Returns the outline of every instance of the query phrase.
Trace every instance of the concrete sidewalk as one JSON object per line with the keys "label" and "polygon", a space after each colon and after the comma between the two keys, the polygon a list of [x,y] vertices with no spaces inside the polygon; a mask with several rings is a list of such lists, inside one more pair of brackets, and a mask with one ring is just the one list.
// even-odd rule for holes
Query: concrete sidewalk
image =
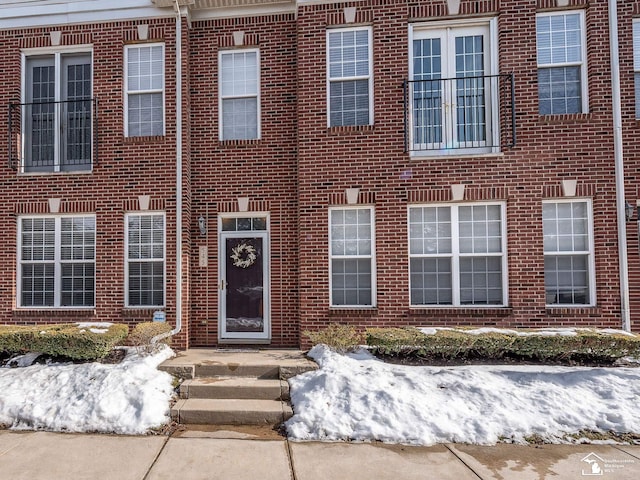
{"label": "concrete sidewalk", "polygon": [[640,479],[640,446],[564,445],[523,446],[505,445],[486,447],[455,444],[420,447],[393,445],[341,443],[299,443],[287,441],[270,433],[258,434],[218,431],[188,431],[172,436],[124,436],[0,431],[0,479],[25,480],[243,480],[247,479],[278,480],[367,480],[383,479],[404,480],[422,479],[445,480],[533,480],[552,479],[556,480],[594,478],[628,480]]}

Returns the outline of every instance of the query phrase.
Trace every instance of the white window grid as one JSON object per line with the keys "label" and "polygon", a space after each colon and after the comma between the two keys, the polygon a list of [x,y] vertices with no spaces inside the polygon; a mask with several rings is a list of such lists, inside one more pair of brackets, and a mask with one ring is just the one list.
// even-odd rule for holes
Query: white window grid
{"label": "white window grid", "polygon": [[[373,206],[350,206],[348,207],[333,207],[329,209],[329,267],[330,289],[330,306],[335,307],[357,308],[362,307],[368,308],[376,306],[375,236],[375,223]],[[369,282],[361,286],[359,277],[357,285],[353,289],[358,290],[357,295],[359,301],[355,303],[342,303],[334,300],[334,288],[340,288],[335,286],[334,261],[354,261],[362,260],[367,262],[369,267]],[[350,212],[355,212],[356,220],[352,222],[334,220],[334,215],[341,215],[345,217]],[[369,293],[369,301],[360,301],[362,291],[362,296],[366,297],[367,289]],[[359,212],[368,212],[368,219],[359,216]],[[346,284],[343,283],[341,288],[346,292]],[[360,277],[360,272],[354,274]]]}
{"label": "white window grid", "polygon": [[[164,212],[151,212],[147,213],[129,213],[125,215],[125,306],[132,308],[155,308],[164,307],[166,296],[166,220]],[[151,269],[151,273],[145,275],[141,271],[138,277],[140,284],[136,289],[131,283],[132,267],[141,269],[146,266]],[[162,289],[153,288],[154,281],[159,279],[162,283]],[[152,302],[142,302],[142,297],[151,298]],[[148,229],[142,223],[151,223]],[[143,285],[143,277],[148,285]],[[131,227],[135,222],[139,225]],[[133,301],[138,297],[141,301]]]}
{"label": "white window grid", "polygon": [[[124,128],[126,137],[141,136],[161,136],[165,134],[165,48],[164,43],[148,43],[148,44],[125,45],[124,67],[125,71],[125,117]],[[148,51],[149,60],[145,61],[141,57],[142,51]],[[153,118],[154,112],[161,111],[160,117]],[[159,51],[159,57],[153,57]],[[147,102],[146,106],[142,102]]]}
{"label": "white window grid", "polygon": [[[410,205],[408,211],[409,253],[409,271],[410,307],[443,307],[482,308],[503,307],[508,304],[508,282],[505,203],[500,202],[476,202],[472,203]],[[474,283],[473,270],[465,272],[463,263],[481,262],[490,259],[499,259],[500,272],[487,271],[487,275],[500,273],[501,303],[475,303],[474,290],[486,291],[488,298],[489,282],[478,288]],[[416,303],[412,301],[413,284],[411,266],[411,259],[435,259],[437,269],[436,302],[424,303]],[[473,209],[499,208],[499,219],[474,219]],[[437,220],[429,222],[416,220],[419,215],[423,218],[425,210],[437,210]],[[442,294],[446,288],[439,285],[440,281],[446,281],[450,277],[450,295]],[[471,219],[466,219],[460,214],[462,210],[471,208]],[[462,285],[461,274],[465,274],[471,281],[470,285]],[[471,296],[471,302],[462,300],[462,291],[467,291]],[[450,262],[449,271],[441,263],[441,258]],[[435,227],[435,234],[425,234],[425,227],[432,231]],[[499,228],[499,234],[489,233],[494,228]]]}
{"label": "white window grid", "polygon": [[640,19],[634,19],[632,23],[633,31],[633,44],[634,80],[635,102],[635,118],[640,120]]}
{"label": "white window grid", "polygon": [[[95,254],[96,228],[94,215],[75,215],[49,216],[20,216],[18,223],[18,297],[17,304],[22,308],[93,308],[95,304]],[[24,272],[28,266],[41,270],[41,276],[31,276],[31,289],[24,289],[27,278]],[[25,303],[27,292],[31,292],[31,301]],[[36,286],[39,280],[43,282],[41,286]],[[35,301],[36,297],[43,301]]]}
{"label": "white window grid", "polygon": [[[220,97],[219,108],[219,137],[221,141],[228,140],[246,140],[259,139],[261,136],[260,51],[256,48],[219,52],[219,93]],[[230,60],[230,68],[225,66]],[[251,104],[255,100],[255,110]]]}
{"label": "white window grid", "polygon": [[[580,112],[554,112],[552,103],[550,114],[575,113],[588,113],[588,88],[585,15],[583,10],[576,10],[572,11],[552,12],[544,12],[536,15],[537,25],[537,71],[576,67],[579,69],[580,80]],[[557,19],[564,19],[565,28],[569,16],[578,16],[579,31],[571,30],[555,30],[551,26],[548,33],[541,33],[540,22],[553,22]],[[548,45],[541,45],[541,35],[547,37]]]}
{"label": "white window grid", "polygon": [[[566,286],[570,289],[587,287],[588,293],[585,303],[563,303],[549,297],[559,295],[562,285],[557,285],[554,293],[548,292],[546,305],[564,307],[577,306],[582,307],[595,305],[596,300],[595,287],[595,271],[592,204],[591,199],[575,199],[569,200],[563,199],[561,200],[543,200],[543,216],[544,252],[545,258],[560,259],[565,258],[569,262],[571,258],[580,257],[585,259],[586,271],[586,285],[576,286],[572,277],[571,284]],[[559,216],[558,210],[562,204],[570,207],[565,212],[565,216]],[[578,213],[575,206],[584,205],[584,215]],[[550,206],[554,207],[553,216],[546,216],[551,213]],[[573,267],[572,268],[566,274],[574,274]]]}
{"label": "white window grid", "polygon": [[[371,27],[364,27],[327,29],[326,43],[327,47],[326,51],[327,90],[327,127],[349,125],[370,125],[374,124],[373,111],[373,66],[372,33]],[[332,122],[331,99],[332,84],[341,84],[345,85],[349,83],[355,85],[360,81],[367,81],[368,104],[367,122],[359,123],[357,119],[358,113],[354,103],[356,122],[345,122],[344,118],[338,123]],[[357,54],[364,48],[363,44],[358,45],[355,37],[353,45],[344,46],[344,36],[352,34],[356,37],[359,32],[366,32],[367,36],[366,55],[366,60]],[[331,37],[340,37],[340,46],[331,48]],[[335,56],[332,60],[332,52],[338,53],[339,61]],[[354,98],[358,95],[354,91]]]}

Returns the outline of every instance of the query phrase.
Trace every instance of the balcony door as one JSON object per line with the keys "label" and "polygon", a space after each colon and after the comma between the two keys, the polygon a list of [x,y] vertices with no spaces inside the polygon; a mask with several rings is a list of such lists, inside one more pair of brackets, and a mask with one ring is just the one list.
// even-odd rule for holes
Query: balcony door
{"label": "balcony door", "polygon": [[412,103],[411,114],[411,132],[412,150],[460,151],[466,149],[473,153],[492,144],[492,96],[490,34],[489,24],[471,26],[459,26],[434,29],[413,29],[411,49],[411,82],[410,99]]}
{"label": "balcony door", "polygon": [[91,95],[91,55],[87,53],[71,53],[33,56],[26,57],[25,102],[22,106],[23,129],[25,134],[23,168],[25,172],[43,172],[91,169],[92,104]]}

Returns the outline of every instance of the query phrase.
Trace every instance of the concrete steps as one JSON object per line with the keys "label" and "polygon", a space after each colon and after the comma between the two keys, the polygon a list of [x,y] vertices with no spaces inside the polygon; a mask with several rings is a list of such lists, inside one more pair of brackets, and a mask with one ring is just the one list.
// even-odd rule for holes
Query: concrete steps
{"label": "concrete steps", "polygon": [[181,424],[202,425],[277,425],[292,417],[293,412],[289,403],[289,387],[287,378],[305,371],[316,369],[317,365],[303,356],[302,352],[265,350],[241,351],[226,351],[197,349],[179,353],[178,357],[164,362],[159,368],[183,379],[179,389],[180,399],[171,409],[171,418]]}

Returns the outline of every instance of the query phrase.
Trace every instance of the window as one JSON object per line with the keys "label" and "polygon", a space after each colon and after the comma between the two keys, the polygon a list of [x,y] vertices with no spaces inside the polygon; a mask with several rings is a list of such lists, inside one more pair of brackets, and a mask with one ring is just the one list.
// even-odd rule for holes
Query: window
{"label": "window", "polygon": [[330,210],[330,253],[331,305],[358,307],[374,306],[375,302],[374,269],[374,240],[373,209],[369,207],[344,209],[338,208]]}
{"label": "window", "polygon": [[165,273],[165,216],[161,213],[153,214],[128,214],[126,218],[126,236],[127,240],[126,263],[127,293],[126,305],[132,307],[155,307],[164,305]]}
{"label": "window", "polygon": [[418,206],[409,208],[410,300],[412,306],[475,306],[506,305],[506,253],[504,217],[504,204],[461,204],[460,205]]}
{"label": "window", "polygon": [[462,149],[472,153],[487,153],[500,146],[499,125],[499,94],[506,88],[500,85],[501,77],[492,73],[492,58],[497,57],[494,51],[496,42],[492,41],[493,20],[469,25],[449,24],[436,28],[424,25],[412,25],[410,29],[410,76],[408,98],[410,105],[409,150],[434,151],[438,154],[460,154]]}
{"label": "window", "polygon": [[573,201],[549,201],[543,203],[543,220],[546,304],[551,305],[595,305],[595,300],[593,288],[594,280],[593,249],[591,223],[591,203],[586,200],[575,200]]}
{"label": "window", "polygon": [[584,29],[584,12],[538,14],[537,19],[537,52],[539,103],[539,114],[544,115],[550,115],[580,113],[587,113],[587,92]]}
{"label": "window", "polygon": [[20,217],[19,222],[19,246],[18,250],[19,272],[19,297],[18,304],[22,307],[93,307],[95,303],[95,218],[91,216],[65,216],[59,217],[47,216],[45,217]]}
{"label": "window", "polygon": [[635,115],[636,119],[640,119],[640,20],[633,20],[633,44],[634,66],[635,99]]}
{"label": "window", "polygon": [[125,106],[126,115],[125,126],[125,136],[131,137],[150,136],[159,136],[164,135],[164,44],[146,44],[144,45],[131,45],[125,47],[126,87]]}
{"label": "window", "polygon": [[260,89],[259,68],[259,51],[255,49],[238,51],[220,52],[219,58],[220,78],[220,126],[220,140],[247,140],[260,138],[260,108],[259,93]]}
{"label": "window", "polygon": [[24,172],[53,172],[87,170],[91,169],[92,149],[92,85],[91,52],[60,52],[38,55],[25,56],[24,97],[21,114],[24,139],[22,167]]}
{"label": "window", "polygon": [[368,26],[359,28],[332,30],[327,32],[327,44],[329,115],[329,127],[351,125],[368,125],[373,123],[372,112],[372,87],[371,42],[371,30]]}

